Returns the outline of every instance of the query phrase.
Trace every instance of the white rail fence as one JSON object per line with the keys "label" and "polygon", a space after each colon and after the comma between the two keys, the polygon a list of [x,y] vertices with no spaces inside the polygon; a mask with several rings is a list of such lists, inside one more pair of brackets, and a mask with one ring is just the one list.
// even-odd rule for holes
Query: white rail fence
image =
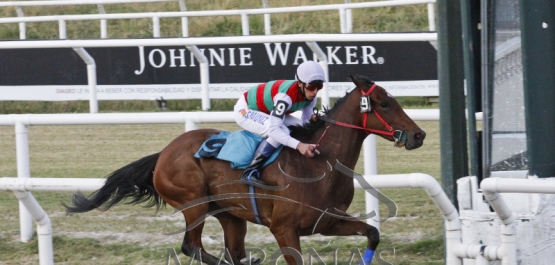
{"label": "white rail fence", "polygon": [[[433,201],[444,218],[446,233],[445,249],[447,265],[463,265],[463,259],[473,259],[478,264],[490,264],[490,261],[499,260],[508,265],[517,265],[517,255],[514,228],[514,215],[499,193],[540,193],[555,194],[555,183],[537,179],[520,179],[492,178],[482,181],[481,186],[488,201],[504,224],[503,229],[504,238],[500,246],[495,246],[476,244],[462,244],[461,222],[457,210],[446,195],[441,186],[434,178],[429,175],[418,173],[410,174],[366,175],[362,177],[375,189],[400,188],[422,188]],[[104,179],[41,178],[37,179],[23,178],[0,178],[0,190],[6,190],[13,191],[22,204],[32,212],[32,217],[37,223],[37,228],[40,264],[45,265],[53,264],[52,228],[48,215],[29,191],[61,191],[74,192],[78,191],[87,192],[98,190],[104,183]],[[355,181],[355,188],[361,189],[359,182]]]}
{"label": "white rail fence", "polygon": [[[20,39],[26,39],[26,28],[25,23],[34,22],[58,22],[59,34],[60,39],[66,39],[66,21],[92,20],[100,20],[100,38],[107,38],[108,34],[107,25],[107,20],[124,19],[139,19],[148,18],[152,19],[152,27],[153,37],[157,38],[160,37],[160,19],[165,18],[181,18],[182,33],[182,37],[189,37],[188,18],[192,17],[241,16],[242,35],[250,35],[249,15],[264,15],[264,26],[266,35],[271,35],[271,23],[270,14],[302,12],[328,11],[333,10],[338,11],[340,22],[340,33],[353,33],[352,18],[352,9],[383,7],[408,5],[427,4],[428,12],[428,23],[430,31],[435,31],[435,12],[434,8],[435,0],[402,0],[324,5],[269,8],[233,10],[191,11],[186,11],[186,7],[185,0],[179,0],[180,12],[174,12],[122,13],[114,14],[106,14],[102,5],[107,4],[141,2],[163,2],[163,0],[136,0],[132,1],[128,0],[90,0],[86,1],[36,1],[0,2],[0,7],[15,7],[19,17],[7,18],[0,18],[0,24],[18,23],[19,27]],[[26,6],[76,5],[79,4],[98,4],[100,14],[87,14],[25,17],[21,7]]]}
{"label": "white rail fence", "polygon": [[[54,264],[53,253],[54,253],[52,241],[52,228],[49,216],[42,208],[30,192],[33,191],[50,192],[57,191],[78,192],[76,191],[87,192],[94,191],[103,186],[105,179],[47,178],[26,179],[16,178],[0,178],[0,190],[6,190],[13,191],[22,204],[29,210],[32,211],[32,216],[37,224],[37,228],[39,251],[39,260],[41,265],[49,265]],[[424,174],[416,174],[387,175],[365,175],[364,178],[371,186],[377,189],[386,188],[423,188],[434,202],[444,217],[447,228],[451,229],[453,233],[460,230],[460,223],[457,211],[445,194],[437,181],[431,176]],[[458,242],[455,238],[447,243],[446,248],[449,250],[458,243],[460,244],[460,235]],[[355,188],[360,189],[362,188],[355,180]]]}
{"label": "white rail fence", "polygon": [[[181,112],[165,113],[118,113],[96,114],[30,114],[8,115],[0,115],[0,126],[14,126],[15,128],[17,167],[18,178],[23,179],[31,178],[30,169],[30,164],[28,132],[28,126],[53,125],[79,125],[124,124],[185,124],[185,131],[197,129],[197,123],[234,123],[233,112]],[[377,174],[376,159],[376,140],[375,135],[372,135],[364,142],[365,174]],[[29,240],[33,234],[32,225],[32,218],[22,205],[20,205],[20,234],[21,240],[25,242]],[[413,120],[424,120],[435,121],[439,120],[439,111],[436,109],[407,109],[406,112]],[[377,201],[373,202],[371,197],[367,195],[367,208],[370,212],[377,207]],[[373,222],[372,224],[379,228],[379,223]]]}
{"label": "white rail fence", "polygon": [[[28,133],[28,126],[53,125],[148,124],[185,124],[185,131],[197,129],[197,123],[218,123],[233,122],[232,112],[183,112],[179,113],[125,113],[103,114],[34,114],[0,115],[0,126],[14,126],[16,135],[17,178],[0,178],[0,190],[12,190],[20,201],[20,213],[21,239],[24,243],[29,240],[33,234],[32,223],[34,219],[37,224],[37,232],[39,239],[39,251],[42,265],[53,264],[52,247],[52,231],[49,217],[29,191],[64,191],[73,192],[79,190],[84,192],[96,190],[102,186],[105,179],[81,179],[61,178],[57,179],[41,178],[30,178],[30,167]],[[404,187],[423,188],[434,202],[443,215],[446,225],[446,242],[447,264],[462,265],[462,258],[478,259],[484,255],[479,251],[487,246],[477,245],[462,245],[461,240],[461,227],[458,214],[454,207],[444,193],[441,187],[433,177],[423,174],[387,175],[377,175],[376,135],[370,135],[364,142],[363,146],[365,178],[371,186],[377,189],[384,188],[400,188]],[[439,121],[439,109],[405,109],[406,113],[414,120],[421,121]],[[379,211],[378,200],[366,191],[366,212]],[[379,229],[379,215],[367,221]],[[505,259],[504,254],[493,254],[487,258]],[[492,189],[492,192],[506,192],[501,189]],[[476,119],[481,121],[482,115],[478,112]],[[516,186],[512,185],[509,191],[513,193]],[[360,185],[355,180],[355,188],[360,189]]]}
{"label": "white rail fence", "polygon": [[[196,45],[248,44],[262,43],[305,42],[316,56],[329,81],[328,57],[317,42],[328,41],[437,41],[437,33],[382,33],[380,34],[309,34],[287,35],[249,36],[215,37],[181,38],[129,39],[71,40],[49,40],[27,41],[16,41],[0,42],[0,49],[56,48],[73,48],[84,61],[87,66],[87,74],[89,93],[89,104],[91,113],[98,113],[96,64],[85,48],[102,47],[126,47],[147,46],[185,46],[199,62],[202,97],[202,110],[210,110],[209,79],[209,60]],[[329,106],[329,92],[325,84],[320,95],[322,106]]]}

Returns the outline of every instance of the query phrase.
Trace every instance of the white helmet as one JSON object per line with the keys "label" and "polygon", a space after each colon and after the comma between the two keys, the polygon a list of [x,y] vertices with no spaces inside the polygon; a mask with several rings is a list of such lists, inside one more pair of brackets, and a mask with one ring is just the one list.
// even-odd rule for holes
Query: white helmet
{"label": "white helmet", "polygon": [[319,81],[326,82],[325,75],[323,68],[317,63],[313,61],[306,61],[304,62],[298,66],[296,74],[296,80],[300,81],[304,83],[310,83],[314,81]]}

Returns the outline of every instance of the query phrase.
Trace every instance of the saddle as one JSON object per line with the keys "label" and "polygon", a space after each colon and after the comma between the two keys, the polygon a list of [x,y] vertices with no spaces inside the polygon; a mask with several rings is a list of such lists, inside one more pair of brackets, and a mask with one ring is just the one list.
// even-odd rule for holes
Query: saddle
{"label": "saddle", "polygon": [[[194,157],[199,158],[214,158],[230,162],[233,169],[246,169],[252,160],[257,147],[263,139],[262,137],[245,130],[239,130],[241,131],[232,132],[224,131],[207,139],[195,154]],[[283,148],[281,145],[270,157],[263,166],[264,167],[272,163],[277,157]]]}

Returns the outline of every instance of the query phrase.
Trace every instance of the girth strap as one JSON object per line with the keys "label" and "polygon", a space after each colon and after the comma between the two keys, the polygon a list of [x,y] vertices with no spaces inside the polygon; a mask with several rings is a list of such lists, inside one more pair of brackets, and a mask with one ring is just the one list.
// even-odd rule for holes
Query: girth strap
{"label": "girth strap", "polygon": [[[262,221],[261,221],[258,209],[258,206],[255,194],[255,189],[253,185],[249,185],[249,192],[251,205],[254,217],[255,217],[255,221],[259,224],[262,224]],[[248,177],[248,181],[251,181],[251,178],[253,177],[257,178],[256,177],[252,175],[256,172],[259,172],[256,170],[252,170]]]}

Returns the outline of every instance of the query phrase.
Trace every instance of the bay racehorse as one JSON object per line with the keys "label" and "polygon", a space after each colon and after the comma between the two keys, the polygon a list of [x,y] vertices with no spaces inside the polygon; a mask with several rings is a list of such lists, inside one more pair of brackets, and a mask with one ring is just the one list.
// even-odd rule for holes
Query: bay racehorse
{"label": "bay racehorse", "polygon": [[95,209],[106,210],[124,200],[130,204],[146,203],[149,207],[154,206],[158,208],[167,203],[183,214],[186,226],[182,248],[183,253],[208,264],[217,264],[222,261],[204,250],[201,238],[205,218],[211,214],[219,221],[223,229],[225,245],[228,252],[226,258],[229,263],[238,264],[245,258],[245,239],[247,231],[247,221],[256,222],[268,227],[273,234],[288,264],[298,264],[301,251],[300,236],[319,234],[329,236],[361,235],[368,238],[367,249],[373,253],[379,242],[379,232],[375,227],[349,216],[346,212],[354,196],[353,178],[344,174],[332,166],[337,162],[352,170],[358,159],[363,141],[372,132],[408,150],[420,147],[426,135],[403,110],[394,97],[367,77],[358,75],[351,78],[356,87],[339,100],[317,120],[304,126],[290,127],[291,135],[302,142],[318,144],[319,155],[309,159],[291,148],[284,148],[276,160],[262,171],[261,177],[270,187],[256,187],[255,194],[248,191],[254,188],[246,182],[238,181],[242,171],[231,168],[229,162],[208,158],[194,158],[195,154],[205,140],[221,131],[213,129],[202,129],[186,132],[174,140],[160,152],[140,159],[108,175],[104,186],[87,197],[80,193],[73,195],[72,205],[64,205],[69,213],[85,212]]}

